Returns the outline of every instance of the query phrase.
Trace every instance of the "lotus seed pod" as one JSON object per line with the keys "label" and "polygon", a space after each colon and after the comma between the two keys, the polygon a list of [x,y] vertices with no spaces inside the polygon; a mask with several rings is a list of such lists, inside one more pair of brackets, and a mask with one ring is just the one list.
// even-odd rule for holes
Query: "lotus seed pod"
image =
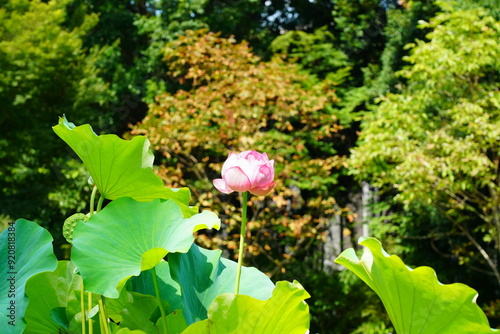
{"label": "lotus seed pod", "polygon": [[74,230],[77,224],[82,221],[84,222],[88,221],[89,217],[86,215],[82,213],[76,213],[66,219],[63,226],[63,235],[69,243],[72,243],[73,238]]}

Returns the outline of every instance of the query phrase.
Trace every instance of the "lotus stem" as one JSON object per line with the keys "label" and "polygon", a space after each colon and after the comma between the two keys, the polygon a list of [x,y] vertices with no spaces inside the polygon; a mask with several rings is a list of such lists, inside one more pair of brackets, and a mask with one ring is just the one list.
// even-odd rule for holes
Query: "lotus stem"
{"label": "lotus stem", "polygon": [[[82,333],[85,334],[86,332],[86,322],[84,294],[84,289],[83,276],[82,281],[81,300],[80,304],[82,313]],[[88,303],[88,312],[89,334],[92,334],[93,332],[92,320],[90,316],[92,307],[92,293],[88,291],[87,295]],[[98,190],[96,185],[93,185],[90,201],[90,207],[89,216],[91,217],[94,213],[94,208],[95,198]]]}
{"label": "lotus stem", "polygon": [[151,270],[152,278],[157,300],[161,315],[161,319],[163,320],[162,324],[163,334],[167,334],[166,319],[166,314],[163,305],[161,301],[161,297],[155,268],[154,266]]}
{"label": "lotus stem", "polygon": [[87,292],[88,302],[88,318],[89,330],[89,334],[93,334],[93,320],[91,319],[92,301],[92,294],[91,292]]}
{"label": "lotus stem", "polygon": [[242,195],[242,216],[240,234],[240,243],[239,247],[238,260],[236,276],[235,289],[235,294],[239,294],[241,274],[242,264],[244,253],[245,241],[246,229],[247,211],[248,193],[246,190]]}
{"label": "lotus stem", "polygon": [[82,334],[85,334],[86,332],[86,328],[85,303],[85,299],[84,301],[85,295],[84,290],[83,279],[82,282],[80,297],[80,304],[82,316]]}
{"label": "lotus stem", "polygon": [[99,298],[99,314],[101,326],[101,332],[103,332],[105,334],[110,334],[109,324],[108,324],[105,307],[104,302],[104,297],[101,295]]}
{"label": "lotus stem", "polygon": [[90,214],[89,212],[90,218],[94,213],[94,207],[95,199],[97,191],[97,186],[94,185],[92,191],[90,201]]}
{"label": "lotus stem", "polygon": [[102,194],[101,195],[98,202],[97,207],[97,212],[100,212],[101,210],[104,199],[104,195],[103,197]]}

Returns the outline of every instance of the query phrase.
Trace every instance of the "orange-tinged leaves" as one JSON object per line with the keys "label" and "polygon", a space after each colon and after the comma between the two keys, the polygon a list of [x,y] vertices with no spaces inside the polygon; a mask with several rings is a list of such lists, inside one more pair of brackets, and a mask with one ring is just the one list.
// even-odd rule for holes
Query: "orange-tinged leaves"
{"label": "orange-tinged leaves", "polygon": [[[250,52],[248,45],[204,31],[191,32],[168,45],[165,54],[165,61],[169,67],[167,74],[171,80],[182,83],[185,90],[158,95],[143,122],[133,127],[132,134],[148,136],[157,152],[164,155],[158,173],[168,184],[188,185],[201,206],[218,210],[224,221],[223,231],[229,238],[213,238],[214,245],[233,250],[239,242],[234,234],[239,230],[240,210],[231,196],[214,195],[210,197],[203,194],[215,192],[211,180],[219,177],[222,164],[229,151],[240,152],[247,150],[266,151],[276,164],[275,193],[265,206],[262,198],[254,197],[249,208],[251,215],[247,231],[255,243],[249,252],[266,257],[272,266],[285,260],[283,256],[282,239],[294,248],[305,247],[304,237],[315,239],[323,238],[321,231],[331,217],[337,213],[331,191],[335,186],[338,170],[344,166],[345,157],[336,156],[332,144],[341,139],[338,133],[341,127],[330,106],[338,102],[332,87],[302,73],[296,65],[279,62],[263,62]],[[305,203],[300,189],[307,189],[312,199]],[[291,216],[292,212],[314,212],[315,215]],[[207,240],[203,237],[199,243],[206,244]]]}

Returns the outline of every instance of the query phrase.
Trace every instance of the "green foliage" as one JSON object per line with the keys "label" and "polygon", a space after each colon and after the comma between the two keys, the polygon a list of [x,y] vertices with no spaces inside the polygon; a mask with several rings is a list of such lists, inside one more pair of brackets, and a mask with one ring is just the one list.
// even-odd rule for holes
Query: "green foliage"
{"label": "green foliage", "polygon": [[282,0],[271,0],[264,3],[265,5],[263,12],[263,20],[262,25],[276,37],[287,31],[301,30],[302,31],[311,32],[318,28],[332,24],[332,2],[328,0],[319,0],[312,2],[297,0],[284,1]]}
{"label": "green foliage", "polygon": [[150,319],[154,318],[153,312],[157,309],[156,299],[152,296],[139,294],[135,292],[131,292],[123,290],[118,299],[110,299],[108,303],[111,312],[109,315],[112,319],[120,323],[121,329],[140,330],[145,333],[160,333],[160,328],[155,326],[155,323]]}
{"label": "green foliage", "polygon": [[[232,36],[239,41],[247,40],[256,54],[267,58],[269,45],[274,38],[283,34],[283,32],[297,30],[310,32],[320,27],[331,24],[332,20],[331,11],[332,3],[328,0],[320,0],[312,2],[307,2],[300,0],[293,0],[289,1],[277,0],[266,1],[246,0],[220,1],[216,0],[188,1],[193,8],[190,19],[194,18],[206,24],[207,28],[214,32],[220,32],[223,37],[228,38]],[[164,1],[169,7],[173,7],[169,1]]]}
{"label": "green foliage", "polygon": [[[194,244],[187,253],[174,253],[169,256],[169,263],[172,276],[175,281],[179,283],[182,294],[184,316],[188,324],[190,324],[207,318],[207,312],[213,300],[222,293],[234,292],[236,269],[236,263],[230,260],[221,257],[221,250],[206,250]],[[265,300],[271,297],[273,291],[275,286],[266,275],[254,268],[248,267],[244,267],[242,273],[240,294],[247,295],[260,300]],[[198,275],[191,275],[194,271]]]}
{"label": "green foliage", "polygon": [[[303,301],[310,296],[298,282],[278,282],[275,287],[266,275],[252,268],[245,268],[242,281],[246,295],[229,293],[236,266],[232,261],[219,258],[222,252],[205,250],[193,245],[193,232],[201,228],[219,227],[220,222],[214,213],[205,211],[185,219],[180,205],[174,200],[155,199],[140,202],[128,197],[115,198],[101,211],[102,200],[98,205],[97,213],[93,213],[95,190],[91,198],[91,212],[88,221],[81,216],[73,232],[72,263],[62,261],[54,272],[38,275],[26,286],[28,279],[38,273],[55,269],[56,263],[49,233],[34,223],[20,219],[0,235],[0,246],[4,254],[14,253],[13,259],[6,259],[7,265],[1,274],[6,297],[1,300],[7,310],[7,305],[16,307],[13,321],[26,313],[27,333],[42,330],[65,332],[85,332],[85,324],[100,332],[167,333],[168,329],[173,333],[236,333],[249,331],[267,333],[303,333],[309,331],[310,318],[308,305]],[[389,257],[376,239],[370,238],[360,242],[369,248],[359,260],[353,249],[343,252],[336,262],[345,265],[370,286],[381,298],[398,332],[468,332],[481,333],[492,332],[483,313],[475,303],[476,291],[462,284],[443,285],[438,282],[432,269],[424,266],[411,271],[398,257]],[[92,147],[94,136],[79,136],[80,147]],[[108,154],[109,162],[102,160],[102,165],[120,165],[120,155]],[[110,148],[105,143],[96,147],[92,155],[100,156]],[[122,170],[118,169],[124,179],[135,173],[134,168]],[[132,151],[132,160],[144,156],[145,150]],[[146,176],[145,187],[156,184],[156,180]],[[388,332],[388,327],[378,322],[376,330]],[[374,326],[360,326],[357,330],[374,331]],[[10,333],[13,327],[4,324],[6,332]],[[127,157],[131,154],[126,148],[121,153]],[[104,296],[111,297],[104,308]],[[25,289],[30,302],[26,306]],[[170,252],[167,263],[162,259]],[[91,129],[88,125],[80,129]],[[156,298],[150,295],[153,290]],[[91,292],[102,294],[94,296]]]}
{"label": "green foliage", "polygon": [[[24,292],[26,281],[32,276],[42,271],[54,270],[57,264],[53,252],[50,234],[34,223],[22,220],[10,225],[0,236],[0,247],[5,255],[12,253],[12,258],[4,259],[7,265],[1,274],[5,299],[0,299],[3,304],[16,326],[25,327],[20,322],[26,310],[27,333],[50,331],[69,333],[86,332],[85,325],[100,333],[136,331],[151,333],[181,332],[191,323],[207,320],[209,305],[220,295],[234,289],[236,266],[232,261],[220,258],[222,252],[203,250],[193,244],[193,232],[203,228],[218,228],[221,222],[214,213],[206,211],[186,218],[179,204],[175,200],[156,198],[151,201],[137,201],[129,197],[120,197],[113,200],[101,210],[102,200],[97,206],[97,213],[92,212],[97,189],[92,193],[90,219],[80,213],[68,220],[73,230],[71,262],[62,261],[54,272],[38,274],[26,289],[30,302],[27,308]],[[244,268],[242,276],[243,290],[248,296],[238,295],[234,307],[254,307],[255,303],[271,304],[279,313],[282,307],[287,313],[283,319],[292,327],[301,326],[302,331],[307,330],[309,321],[308,309],[303,300],[309,296],[298,284],[283,283],[276,288],[266,275],[253,268]],[[115,165],[122,178],[130,180],[138,168],[119,168],[123,156],[136,160],[140,157],[146,165],[151,163],[146,150],[128,150],[136,144],[107,135],[94,136],[89,126],[75,127],[63,120],[64,129],[56,128],[57,132],[70,143],[78,142],[77,150],[88,165],[94,166],[95,157],[103,157],[99,164],[103,166]],[[267,314],[259,316],[260,326],[273,322],[281,327],[279,317]],[[7,334],[17,328],[4,320],[2,327]],[[88,135],[73,137],[65,131],[73,131],[78,128]],[[144,187],[156,185],[156,180],[145,175]],[[295,298],[285,291],[282,284],[287,284]],[[104,156],[111,149],[107,140],[118,150]],[[300,306],[294,307],[296,296],[300,296]],[[111,175],[101,168],[98,176]],[[141,188],[126,195],[141,194]],[[169,263],[162,260],[169,253]],[[145,138],[145,144],[139,147],[149,147]],[[15,311],[8,311],[11,304]],[[240,297],[248,297],[243,303]],[[104,308],[104,297],[108,297]],[[271,297],[270,301],[259,301]],[[176,252],[188,253],[182,256]],[[149,295],[153,290],[155,297]]]}
{"label": "green foliage", "polygon": [[[398,1],[396,5],[394,1],[379,2],[375,1],[368,1],[368,6],[358,5],[350,6],[344,1],[339,2],[336,17],[337,29],[335,36],[340,40],[337,44],[348,56],[352,66],[351,75],[344,86],[339,87],[341,113],[349,115],[354,119],[356,114],[372,109],[374,105],[378,105],[378,99],[383,95],[394,91],[401,81],[396,74],[404,65],[403,57],[407,55],[408,51],[405,47],[408,43],[413,43],[416,38],[425,38],[426,30],[417,29],[418,21],[432,18],[437,10],[434,0],[416,0],[414,1]],[[353,140],[358,139],[355,135]],[[358,127],[355,122],[354,127]]]}
{"label": "green foliage", "polygon": [[[78,305],[79,292],[82,288],[82,277],[76,274],[77,268],[72,262],[66,261],[59,261],[56,270],[39,274],[30,279],[26,285],[26,294],[29,301],[25,317],[27,325],[24,333],[57,333],[61,331],[65,331],[77,324],[81,323],[81,317],[77,320],[79,310]],[[66,311],[61,313],[60,310]]]}
{"label": "green foliage", "polygon": [[[98,48],[84,48],[82,40],[97,22],[97,15],[83,16],[79,24],[71,28],[65,27],[67,10],[70,1],[64,0],[46,2],[42,1],[8,0],[4,2],[0,9],[0,97],[2,103],[0,118],[0,211],[11,216],[20,216],[52,226],[68,212],[83,206],[86,199],[81,193],[86,185],[75,183],[62,173],[80,173],[80,166],[69,160],[62,144],[44,130],[53,123],[58,115],[65,114],[79,121],[97,121],[106,117],[91,110],[107,99],[106,84],[99,78],[96,63],[102,50]],[[59,196],[63,193],[69,196]]]}
{"label": "green foliage", "polygon": [[[200,204],[218,211],[227,216],[225,230],[232,235],[239,219],[234,202],[227,203],[226,196],[217,197],[211,180],[216,178],[228,151],[239,152],[250,149],[267,152],[276,163],[276,194],[273,199],[276,206],[272,211],[263,207],[262,199],[252,198],[252,205],[259,218],[249,224],[250,233],[257,236],[250,248],[253,255],[262,254],[261,263],[271,270],[288,256],[280,250],[285,243],[300,250],[303,242],[297,243],[301,237],[321,238],[321,232],[334,209],[334,195],[337,190],[338,175],[337,170],[342,168],[343,157],[335,155],[335,147],[342,144],[338,132],[342,127],[331,106],[336,102],[335,93],[329,86],[302,72],[298,66],[276,62],[265,63],[251,53],[247,45],[203,31],[191,32],[166,46],[165,60],[169,66],[168,76],[185,87],[174,94],[166,93],[157,97],[146,118],[134,127],[132,134],[152,137],[152,146],[160,158],[159,175],[172,186],[188,186]],[[215,245],[223,244],[234,250],[234,241],[214,238]],[[200,244],[211,244],[211,240],[201,237]],[[300,191],[308,193],[307,200]],[[293,203],[291,208],[287,209],[288,203]]]}
{"label": "green foliage", "polygon": [[370,63],[377,63],[385,42],[384,27],[386,23],[386,12],[382,6],[382,2],[375,0],[358,0],[354,1],[342,0],[338,0],[334,2],[332,14],[335,25],[334,31],[339,40],[341,49],[349,56],[350,60],[359,65],[358,69],[366,66]]}
{"label": "green foliage", "polygon": [[217,32],[221,32],[224,37],[232,36],[240,41],[247,40],[260,49],[264,49],[269,42],[271,35],[264,25],[263,14],[267,5],[262,1],[249,0],[217,1],[219,0],[204,0],[203,15],[199,15],[199,19],[204,22],[211,31]]}
{"label": "green foliage", "polygon": [[[126,195],[147,202],[159,197],[176,197],[186,217],[198,210],[188,206],[189,191],[185,188],[177,192],[165,188],[153,171],[172,187],[189,186],[198,205],[220,211],[224,224],[221,236],[203,230],[196,241],[206,247],[222,246],[226,255],[232,258],[239,221],[237,197],[215,194],[211,181],[218,176],[222,162],[230,150],[256,149],[269,152],[277,162],[277,186],[272,198],[251,198],[245,261],[266,271],[273,279],[297,277],[313,296],[311,331],[339,333],[384,333],[393,331],[372,295],[346,272],[324,272],[324,239],[333,215],[355,216],[342,206],[352,203],[357,186],[346,172],[346,166],[383,190],[383,199],[369,232],[385,238],[385,244],[411,262],[427,261],[439,272],[441,282],[464,281],[479,289],[491,320],[497,313],[491,275],[478,275],[476,271],[495,270],[499,238],[497,185],[498,89],[498,7],[495,0],[441,2],[443,13],[432,19],[438,8],[434,0],[393,1],[211,0],[170,1],[66,0],[41,1],[0,0],[0,101],[0,231],[17,217],[24,217],[50,227],[58,256],[70,257],[60,251],[64,218],[76,212],[88,212],[90,191],[88,167],[105,203]],[[162,260],[155,268],[167,317],[160,317],[150,269],[128,280],[110,319],[124,324],[112,325],[112,333],[161,332],[164,324],[172,331],[181,332],[193,318],[204,318],[211,300],[203,299],[201,310],[184,312],[184,299],[194,299],[197,293],[188,292],[194,277]],[[79,283],[80,276],[68,266],[36,277],[28,296],[47,298],[51,304],[28,320],[26,329],[75,332],[81,331],[80,288],[70,288],[66,299],[56,290]],[[85,157],[86,167],[47,129],[61,113],[78,123],[92,122],[97,133],[124,133],[147,113],[146,101],[151,108],[146,119],[132,131],[150,136],[159,166],[154,168],[147,141],[140,137],[128,145],[111,136],[91,142],[94,149],[105,142],[120,147],[113,153],[110,147],[100,156]],[[225,282],[235,264],[219,257],[220,253],[198,250],[211,261],[207,262],[191,253],[169,254],[169,261],[201,263],[205,274],[219,284],[205,291],[211,297],[233,289]],[[63,124],[55,127],[71,137],[72,147],[83,157],[81,138]],[[362,143],[351,161],[344,161],[359,134],[358,119],[363,121]],[[99,163],[121,158],[122,148],[132,154],[118,163],[119,168]],[[99,333],[97,295],[93,299],[94,332]],[[142,167],[127,177],[129,160]],[[180,271],[185,294],[170,272]],[[278,57],[267,63],[254,55],[269,57],[269,49]],[[42,296],[37,296],[36,284],[46,287]],[[219,277],[207,268],[224,268]],[[348,223],[349,232],[357,233],[354,222]],[[98,138],[88,127],[86,136]],[[184,32],[205,28],[203,33]]]}
{"label": "green foliage", "polygon": [[[153,275],[155,275],[158,281],[160,294],[162,300],[167,301],[171,310],[183,309],[182,293],[180,285],[172,277],[170,267],[170,262],[165,261],[161,261],[156,265],[154,273],[152,269],[143,271],[139,276],[133,276],[127,281],[126,290],[129,291],[134,291],[143,294],[154,296],[156,292],[155,292],[153,284]],[[115,318],[119,321],[121,319]],[[172,257],[172,254],[168,255]]]}
{"label": "green foliage", "polygon": [[2,333],[11,334],[22,332],[26,325],[23,319],[28,302],[25,296],[26,283],[33,276],[41,272],[53,270],[57,267],[57,260],[53,254],[52,241],[53,240],[49,232],[33,222],[22,219],[19,219],[0,234],[0,259],[3,264],[0,270],[0,290],[2,294],[0,298],[1,311],[0,312],[2,319],[0,326]]}
{"label": "green foliage", "polygon": [[[74,233],[72,254],[71,258],[78,267],[85,281],[87,290],[110,297],[116,298],[119,293],[116,288],[119,282],[133,275],[138,275],[141,271],[150,269],[157,265],[168,252],[187,252],[194,239],[192,233],[202,228],[217,228],[221,225],[214,213],[206,211],[186,219],[183,218],[183,214],[178,205],[172,200],[161,202],[159,198],[151,202],[139,202],[127,197],[122,197],[113,201],[100,212],[91,216],[87,223],[77,225]],[[118,245],[116,241],[116,236],[120,237]]]}
{"label": "green foliage", "polygon": [[89,171],[92,179],[104,198],[112,200],[122,197],[129,197],[139,201],[150,201],[156,198],[172,199],[181,204],[186,215],[192,214],[198,211],[186,207],[190,198],[189,189],[171,189],[165,188],[162,181],[153,173],[152,168],[154,157],[152,153],[148,151],[149,141],[144,137],[137,137],[130,141],[126,141],[114,135],[107,135],[97,136],[89,125],[77,126],[60,117],[59,124],[52,128],[75,152],[82,160]]}
{"label": "green foliage", "polygon": [[294,283],[286,282],[279,282],[274,290],[271,298],[265,301],[261,301],[245,295],[223,294],[216,298],[211,305],[208,311],[208,319],[194,324],[188,327],[183,333],[188,334],[194,333],[198,334],[209,334],[244,333],[248,332],[261,333],[294,333],[298,334],[307,332],[309,327],[309,314],[308,307],[304,300],[311,297],[296,280]]}
{"label": "green foliage", "polygon": [[372,96],[378,97],[392,91],[393,93],[401,79],[396,73],[406,65],[403,59],[408,53],[407,44],[412,43],[417,39],[424,39],[429,30],[418,28],[419,21],[431,19],[436,13],[439,8],[434,1],[423,0],[421,1],[412,1],[399,8],[392,8],[387,11],[387,23],[384,28],[384,33],[387,39],[380,57],[381,66],[379,71],[371,84]]}
{"label": "green foliage", "polygon": [[270,45],[270,50],[275,54],[286,62],[299,64],[304,69],[320,78],[328,78],[334,85],[339,86],[345,81],[345,77],[349,75],[350,69],[350,63],[346,54],[335,48],[335,39],[332,33],[324,27],[314,31],[313,33],[307,33],[303,31],[291,31],[277,37],[273,41]]}
{"label": "green foliage", "polygon": [[391,330],[390,321],[379,298],[367,285],[351,272],[347,270],[316,270],[307,262],[295,264],[287,269],[288,276],[299,277],[301,272],[308,272],[301,280],[301,284],[311,294],[311,298],[308,302],[311,314],[311,333],[326,333],[333,334],[356,333],[368,333],[379,334],[385,332],[376,330],[386,327]]}
{"label": "green foliage", "polygon": [[[98,50],[94,49],[88,57],[82,46],[82,39],[97,22],[97,16],[86,16],[80,25],[72,30],[63,27],[68,1],[54,1],[47,3],[36,1],[12,1],[0,10],[2,21],[0,32],[2,55],[0,64],[3,73],[0,92],[2,100],[12,101],[3,106],[2,123],[7,121],[11,128],[5,127],[9,131],[21,130],[26,131],[25,122],[40,125],[51,121],[59,112],[82,117],[91,105],[102,101],[105,86],[97,77],[95,71],[95,63]],[[41,108],[44,112],[32,112]]]}
{"label": "green foliage", "polygon": [[[359,147],[354,150],[351,159],[352,170],[362,179],[371,179],[375,185],[399,191],[396,198],[408,208],[429,204],[455,223],[456,229],[481,256],[478,260],[489,266],[500,283],[500,276],[484,247],[491,247],[498,250],[500,243],[500,226],[498,218],[498,139],[500,95],[498,89],[498,58],[500,54],[500,23],[480,9],[463,11],[442,12],[429,23],[422,23],[421,27],[433,31],[427,35],[429,42],[420,41],[410,46],[411,51],[406,60],[412,64],[399,73],[408,81],[399,94],[390,94],[383,98],[376,111],[365,118]],[[469,258],[474,256],[463,247],[455,247],[456,253]]]}
{"label": "green foliage", "polygon": [[361,259],[357,257],[353,249],[346,250],[334,261],[345,266],[357,275],[379,295],[398,333],[451,333],[489,333],[497,331],[490,328],[486,317],[476,303],[477,292],[469,287],[459,283],[448,285],[444,285],[437,281],[435,271],[429,267],[408,268],[399,257],[387,255],[379,241],[373,238],[362,238],[359,243],[366,247]]}
{"label": "green foliage", "polygon": [[500,20],[500,14],[498,11],[498,3],[494,0],[479,0],[475,1],[465,0],[456,0],[446,3],[442,1],[438,1],[438,3],[443,3],[448,6],[453,10],[465,10],[476,9],[480,7],[486,10],[488,14],[494,17],[497,21]]}

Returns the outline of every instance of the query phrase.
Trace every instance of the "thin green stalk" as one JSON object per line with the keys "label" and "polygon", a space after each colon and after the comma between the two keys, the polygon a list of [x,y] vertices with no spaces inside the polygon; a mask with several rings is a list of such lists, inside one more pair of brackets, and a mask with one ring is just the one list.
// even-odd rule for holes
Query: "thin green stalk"
{"label": "thin green stalk", "polygon": [[245,242],[246,228],[247,212],[248,192],[243,192],[242,197],[242,215],[240,235],[240,241],[237,270],[236,275],[235,290],[235,294],[239,294],[240,285],[241,271],[242,264],[244,253]]}
{"label": "thin green stalk", "polygon": [[92,191],[90,201],[90,218],[94,213],[94,207],[95,199],[97,191],[97,186],[94,185]]}
{"label": "thin green stalk", "polygon": [[[85,334],[86,332],[86,323],[85,304],[84,295],[85,297],[84,288],[84,284],[82,279],[81,301],[80,304],[82,316],[82,333]],[[90,314],[92,307],[92,294],[88,291],[87,297],[89,302],[88,307],[89,334],[93,332],[92,324],[92,320],[90,318]],[[90,218],[94,213],[94,207],[95,199],[97,191],[97,186],[94,185],[92,191],[90,201],[90,214],[89,212]]]}
{"label": "thin green stalk", "polygon": [[104,199],[104,197],[102,195],[101,193],[101,195],[98,202],[97,207],[97,212],[100,212],[101,210]]}
{"label": "thin green stalk", "polygon": [[83,282],[82,280],[82,284],[80,297],[81,299],[80,304],[82,315],[82,334],[86,334],[86,330],[85,307],[85,299],[84,301],[85,296]]}
{"label": "thin green stalk", "polygon": [[[104,334],[105,332],[105,320],[104,320],[101,312],[99,310],[99,324],[100,332]],[[101,305],[101,303],[99,299],[99,308]]]}
{"label": "thin green stalk", "polygon": [[109,325],[107,319],[105,307],[104,302],[104,297],[101,295],[99,298],[99,315],[101,327],[101,332],[103,332],[105,334],[110,334],[110,330]]}
{"label": "thin green stalk", "polygon": [[[101,333],[108,334],[110,334],[110,330],[109,325],[107,320],[107,316],[104,304],[104,297],[101,295],[99,295],[98,303],[99,305],[99,319],[100,323]],[[97,213],[101,211],[103,202],[105,197],[101,194],[98,201],[96,211]]]}
{"label": "thin green stalk", "polygon": [[160,309],[161,317],[163,320],[162,324],[163,330],[163,334],[167,334],[166,319],[166,314],[163,305],[161,301],[161,297],[158,283],[157,279],[156,270],[154,266],[151,271],[153,283],[156,295],[159,308]]}
{"label": "thin green stalk", "polygon": [[88,302],[88,318],[89,330],[89,334],[93,334],[93,320],[91,319],[92,303],[92,294],[91,292],[87,292]]}

